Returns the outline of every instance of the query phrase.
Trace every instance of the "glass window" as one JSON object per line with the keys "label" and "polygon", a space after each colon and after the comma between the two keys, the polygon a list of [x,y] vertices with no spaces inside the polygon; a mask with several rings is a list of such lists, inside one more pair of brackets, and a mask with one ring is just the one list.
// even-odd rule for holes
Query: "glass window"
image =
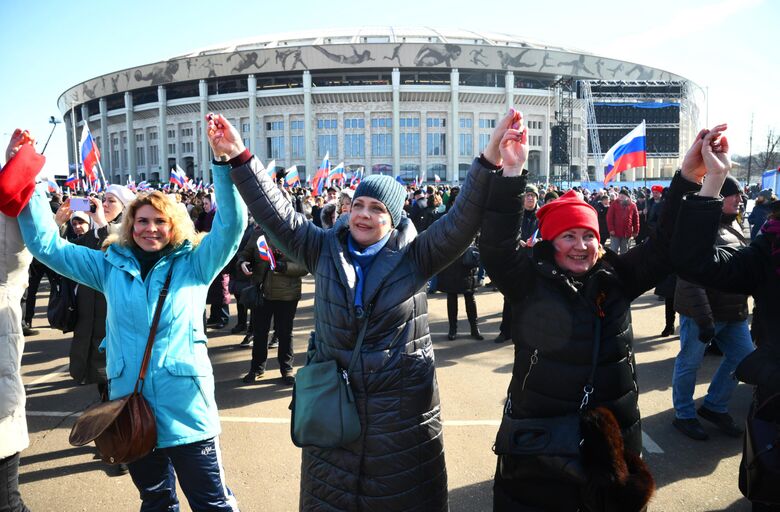
{"label": "glass window", "polygon": [[168,153],[171,154],[176,154],[176,144],[174,143],[170,143],[172,144],[168,144]]}
{"label": "glass window", "polygon": [[490,139],[490,134],[479,134],[479,146],[480,150],[484,150],[487,146]]}
{"label": "glass window", "polygon": [[157,166],[159,163],[159,159],[158,146],[154,145],[148,146],[148,160],[150,166]]}
{"label": "glass window", "polygon": [[157,140],[158,136],[157,132],[155,131],[150,131],[148,134],[148,138],[150,141]]}
{"label": "glass window", "polygon": [[337,119],[333,118],[334,119],[327,118],[323,119],[317,119],[317,129],[337,129]]}
{"label": "glass window", "polygon": [[345,149],[345,157],[365,157],[365,134],[345,134],[344,139]]}
{"label": "glass window", "polygon": [[347,129],[361,129],[365,128],[365,120],[362,118],[346,118],[344,121],[344,127]]}
{"label": "glass window", "polygon": [[379,117],[371,119],[371,128],[392,128],[392,119],[389,117]]}
{"label": "glass window", "polygon": [[250,131],[250,124],[248,123],[242,123],[242,129],[241,127],[242,132],[247,133]]}
{"label": "glass window", "polygon": [[479,128],[484,129],[491,129],[495,128],[496,124],[496,120],[494,119],[484,118],[480,118],[479,123]]}
{"label": "glass window", "polygon": [[392,134],[372,134],[372,156],[391,156],[392,152]]}
{"label": "glass window", "polygon": [[338,140],[337,135],[318,135],[318,155],[320,158],[325,156],[326,153],[329,153],[331,159],[335,159],[338,152]]}
{"label": "glass window", "polygon": [[168,129],[167,132],[167,136],[170,140],[171,139],[175,138],[176,132],[174,129]]}
{"label": "glass window", "polygon": [[136,132],[135,137],[136,142],[143,142],[144,140],[144,134],[142,133],[137,133]]}
{"label": "glass window", "polygon": [[305,145],[304,136],[300,135],[295,135],[290,137],[292,153],[292,158],[305,158]]}
{"label": "glass window", "polygon": [[401,156],[420,156],[420,133],[400,133],[400,152]]}
{"label": "glass window", "polygon": [[417,117],[404,117],[406,118],[401,118],[399,123],[401,128],[419,128],[420,124],[420,119]]}
{"label": "glass window", "polygon": [[429,164],[426,176],[426,181],[435,182],[435,175],[438,175],[442,180],[446,179],[447,169],[446,165],[439,163]]}
{"label": "glass window", "polygon": [[181,133],[182,137],[191,137],[193,133],[193,132],[192,128],[185,128],[181,130]]}
{"label": "glass window", "polygon": [[303,130],[304,128],[304,124],[303,120],[293,120],[290,122],[290,126],[291,130]]}
{"label": "glass window", "polygon": [[442,156],[446,155],[446,135],[443,133],[427,133],[427,156]]}
{"label": "glass window", "polygon": [[459,136],[459,156],[471,156],[474,154],[473,149],[473,138],[472,134],[468,133],[460,133]]}
{"label": "glass window", "polygon": [[284,129],[284,121],[272,121],[266,123],[266,130],[269,131],[279,131]]}
{"label": "glass window", "polygon": [[460,118],[460,128],[472,128],[473,126],[473,122],[472,118],[468,117],[470,118]]}
{"label": "glass window", "polygon": [[274,136],[266,138],[267,144],[267,152],[270,158],[277,159],[284,159],[284,136]]}
{"label": "glass window", "polygon": [[419,178],[420,170],[420,166],[417,164],[408,164],[401,164],[400,168],[399,175],[404,181],[408,183],[412,183],[415,178]]}
{"label": "glass window", "polygon": [[143,147],[136,147],[136,164],[139,166],[145,166],[145,152]]}
{"label": "glass window", "polygon": [[427,127],[432,128],[442,128],[446,127],[446,119],[444,118],[437,117],[433,118],[428,116],[427,121]]}

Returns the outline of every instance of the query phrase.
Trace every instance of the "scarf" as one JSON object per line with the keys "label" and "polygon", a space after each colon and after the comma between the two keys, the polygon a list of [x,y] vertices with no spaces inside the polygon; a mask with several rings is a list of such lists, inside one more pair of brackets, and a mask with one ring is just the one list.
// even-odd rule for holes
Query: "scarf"
{"label": "scarf", "polygon": [[763,233],[774,235],[772,240],[771,249],[771,254],[775,267],[775,273],[780,277],[780,219],[768,219],[765,224],[761,227],[760,231]]}
{"label": "scarf", "polygon": [[384,237],[377,242],[365,248],[361,251],[350,235],[348,235],[347,240],[348,252],[356,273],[357,279],[354,304],[356,311],[360,314],[363,309],[363,289],[364,281],[373,262],[379,252],[386,244],[392,231],[387,233]]}
{"label": "scarf", "polygon": [[142,281],[145,281],[146,277],[153,267],[160,259],[173,251],[173,248],[170,244],[158,251],[149,252],[145,251],[138,247],[134,246],[132,247],[132,251],[139,264]]}

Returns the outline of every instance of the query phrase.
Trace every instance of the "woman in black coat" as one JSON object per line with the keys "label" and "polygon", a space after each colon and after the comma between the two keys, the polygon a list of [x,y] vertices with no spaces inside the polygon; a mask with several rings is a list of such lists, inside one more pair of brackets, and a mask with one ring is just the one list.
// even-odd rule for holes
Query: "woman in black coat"
{"label": "woman in black coat", "polygon": [[[653,491],[654,482],[639,458],[642,446],[630,307],[632,301],[670,273],[668,246],[676,209],[669,208],[660,230],[644,243],[619,256],[600,246],[597,212],[572,190],[538,210],[542,240],[530,249],[517,247],[515,235],[521,219],[526,178],[522,170],[529,152],[523,128],[508,130],[500,146],[504,164],[503,176],[492,181],[481,229],[480,254],[492,280],[511,302],[513,323],[511,331],[516,353],[504,413],[509,420],[559,417],[598,407],[599,417],[614,428],[611,443],[614,457],[608,465],[583,458],[587,471],[585,480],[565,480],[561,475],[529,470],[528,460],[506,452],[499,455],[494,486],[494,511],[536,510],[573,512],[577,510],[620,511],[642,510]],[[703,172],[699,150],[695,145],[684,160],[682,171],[672,181],[672,201],[678,203],[684,191],[694,190]],[[584,392],[591,373],[594,347],[599,350],[592,388]]]}
{"label": "woman in black coat", "polygon": [[[699,194],[686,197],[682,204],[672,244],[672,255],[680,275],[724,292],[752,295],[755,303],[753,331],[757,349],[739,364],[735,373],[740,380],[755,386],[755,400],[758,405],[780,392],[780,282],[780,200],[772,203],[770,216],[753,242],[748,246],[737,250],[730,248],[717,248],[715,243],[721,216],[722,202],[719,192],[730,168],[727,143],[721,135],[726,126],[721,125],[720,129],[713,130],[705,138],[702,152],[707,168],[707,179]],[[771,504],[753,503],[753,511],[779,511],[780,499]]]}
{"label": "woman in black coat", "polygon": [[467,316],[470,326],[470,332],[472,337],[477,340],[484,340],[478,328],[478,315],[476,302],[474,294],[478,285],[477,274],[479,266],[479,253],[475,245],[470,245],[462,255],[437,275],[436,290],[447,294],[447,308],[449,328],[448,335],[448,340],[454,340],[457,335],[458,307],[458,295],[463,294]]}

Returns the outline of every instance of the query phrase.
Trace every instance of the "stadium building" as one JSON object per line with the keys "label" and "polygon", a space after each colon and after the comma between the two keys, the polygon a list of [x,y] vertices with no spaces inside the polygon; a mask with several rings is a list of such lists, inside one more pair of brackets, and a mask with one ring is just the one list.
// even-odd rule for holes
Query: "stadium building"
{"label": "stadium building", "polygon": [[463,179],[474,156],[483,149],[497,121],[512,105],[522,110],[529,130],[530,153],[528,167],[535,179],[558,181],[595,180],[598,156],[643,119],[647,121],[648,167],[626,173],[625,179],[668,178],[678,166],[682,148],[688,147],[697,125],[696,86],[683,77],[658,69],[502,34],[427,28],[367,27],[355,29],[325,30],[274,35],[218,45],[160,62],[118,71],[84,81],[63,92],[58,101],[68,133],[69,163],[76,161],[76,142],[86,121],[100,149],[105,177],[112,182],[168,180],[170,169],[178,164],[191,177],[209,182],[210,150],[206,138],[204,118],[211,111],[223,113],[239,129],[247,147],[265,163],[275,160],[278,169],[296,165],[303,180],[312,176],[326,152],[332,164],[343,161],[348,172],[364,166],[366,173],[384,172],[410,180],[419,175],[431,183],[436,175],[451,183]]}

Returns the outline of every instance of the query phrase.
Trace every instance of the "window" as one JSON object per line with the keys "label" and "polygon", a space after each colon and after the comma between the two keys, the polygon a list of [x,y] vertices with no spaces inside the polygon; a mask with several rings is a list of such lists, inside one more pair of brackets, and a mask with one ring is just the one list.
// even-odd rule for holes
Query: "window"
{"label": "window", "polygon": [[479,123],[479,128],[482,129],[491,129],[495,128],[496,124],[496,119],[480,118]]}
{"label": "window", "polygon": [[112,167],[119,168],[119,141],[118,136],[112,134],[111,139],[111,161]]}
{"label": "window", "polygon": [[420,166],[416,164],[401,164],[399,176],[409,183],[413,182],[415,178],[419,178]]}
{"label": "window", "polygon": [[479,134],[479,146],[480,150],[482,150],[487,147],[488,143],[490,139],[490,134]]}
{"label": "window", "polygon": [[193,142],[182,142],[181,145],[181,149],[182,153],[192,153],[194,147]]}
{"label": "window", "polygon": [[345,152],[345,157],[365,157],[365,134],[347,134],[344,136]]}
{"label": "window", "polygon": [[474,154],[473,149],[473,135],[469,133],[460,133],[459,136],[459,156],[471,156]]}
{"label": "window", "polygon": [[269,158],[276,159],[284,159],[284,136],[274,136],[266,138],[267,144],[267,153],[269,156]]}
{"label": "window", "polygon": [[151,141],[156,141],[158,137],[158,135],[156,131],[150,131],[148,134],[148,140]]}
{"label": "window", "polygon": [[175,155],[176,153],[176,145],[175,143],[172,143],[168,144],[168,153],[172,155]]}
{"label": "window", "polygon": [[392,119],[389,117],[379,117],[371,119],[371,128],[392,128]]}
{"label": "window", "polygon": [[345,118],[344,121],[344,129],[365,129],[365,120],[362,118]]}
{"label": "window", "polygon": [[435,181],[435,175],[437,175],[442,179],[446,179],[447,169],[445,164],[438,163],[429,165],[426,175],[426,181],[433,182]]}
{"label": "window", "polygon": [[305,158],[305,145],[304,136],[299,135],[295,135],[290,137],[292,153],[292,158]]}
{"label": "window", "polygon": [[269,131],[280,131],[284,129],[284,121],[274,121],[270,122],[266,122],[266,130]]}
{"label": "window", "polygon": [[158,145],[152,145],[148,147],[148,160],[150,166],[155,166],[159,165],[159,160]]}
{"label": "window", "polygon": [[427,156],[442,156],[446,155],[446,135],[443,133],[427,133]]}
{"label": "window", "polygon": [[329,153],[331,159],[334,159],[338,153],[338,140],[337,135],[318,135],[318,155],[320,158],[325,156],[326,153]]}
{"label": "window", "polygon": [[376,157],[377,156],[391,156],[392,152],[392,134],[372,134],[372,155]]}
{"label": "window", "polygon": [[472,118],[460,118],[460,128],[473,128],[473,122]]}
{"label": "window", "polygon": [[250,132],[250,124],[248,123],[242,123],[241,128],[241,129],[243,133],[247,133]]}
{"label": "window", "polygon": [[400,119],[400,124],[399,122],[401,128],[419,128],[420,124],[419,118],[415,117],[405,117]]}
{"label": "window", "polygon": [[437,117],[435,118],[428,117],[427,120],[427,127],[432,128],[442,128],[446,127],[446,119]]}
{"label": "window", "polygon": [[302,120],[294,120],[290,121],[290,129],[293,130],[303,130],[304,128],[304,121]]}
{"label": "window", "polygon": [[135,139],[137,143],[143,143],[144,139],[144,134],[142,133],[136,133],[135,135]]}
{"label": "window", "polygon": [[176,133],[174,129],[168,129],[167,132],[167,136],[170,140],[171,139],[175,138]]}
{"label": "window", "polygon": [[136,165],[141,166],[145,166],[145,152],[143,147],[136,147]]}
{"label": "window", "polygon": [[400,133],[400,156],[420,156],[420,133]]}
{"label": "window", "polygon": [[193,133],[193,129],[191,128],[185,128],[181,130],[181,136],[184,137],[191,137]]}
{"label": "window", "polygon": [[325,118],[323,119],[317,119],[317,129],[337,129],[337,119],[333,118]]}

